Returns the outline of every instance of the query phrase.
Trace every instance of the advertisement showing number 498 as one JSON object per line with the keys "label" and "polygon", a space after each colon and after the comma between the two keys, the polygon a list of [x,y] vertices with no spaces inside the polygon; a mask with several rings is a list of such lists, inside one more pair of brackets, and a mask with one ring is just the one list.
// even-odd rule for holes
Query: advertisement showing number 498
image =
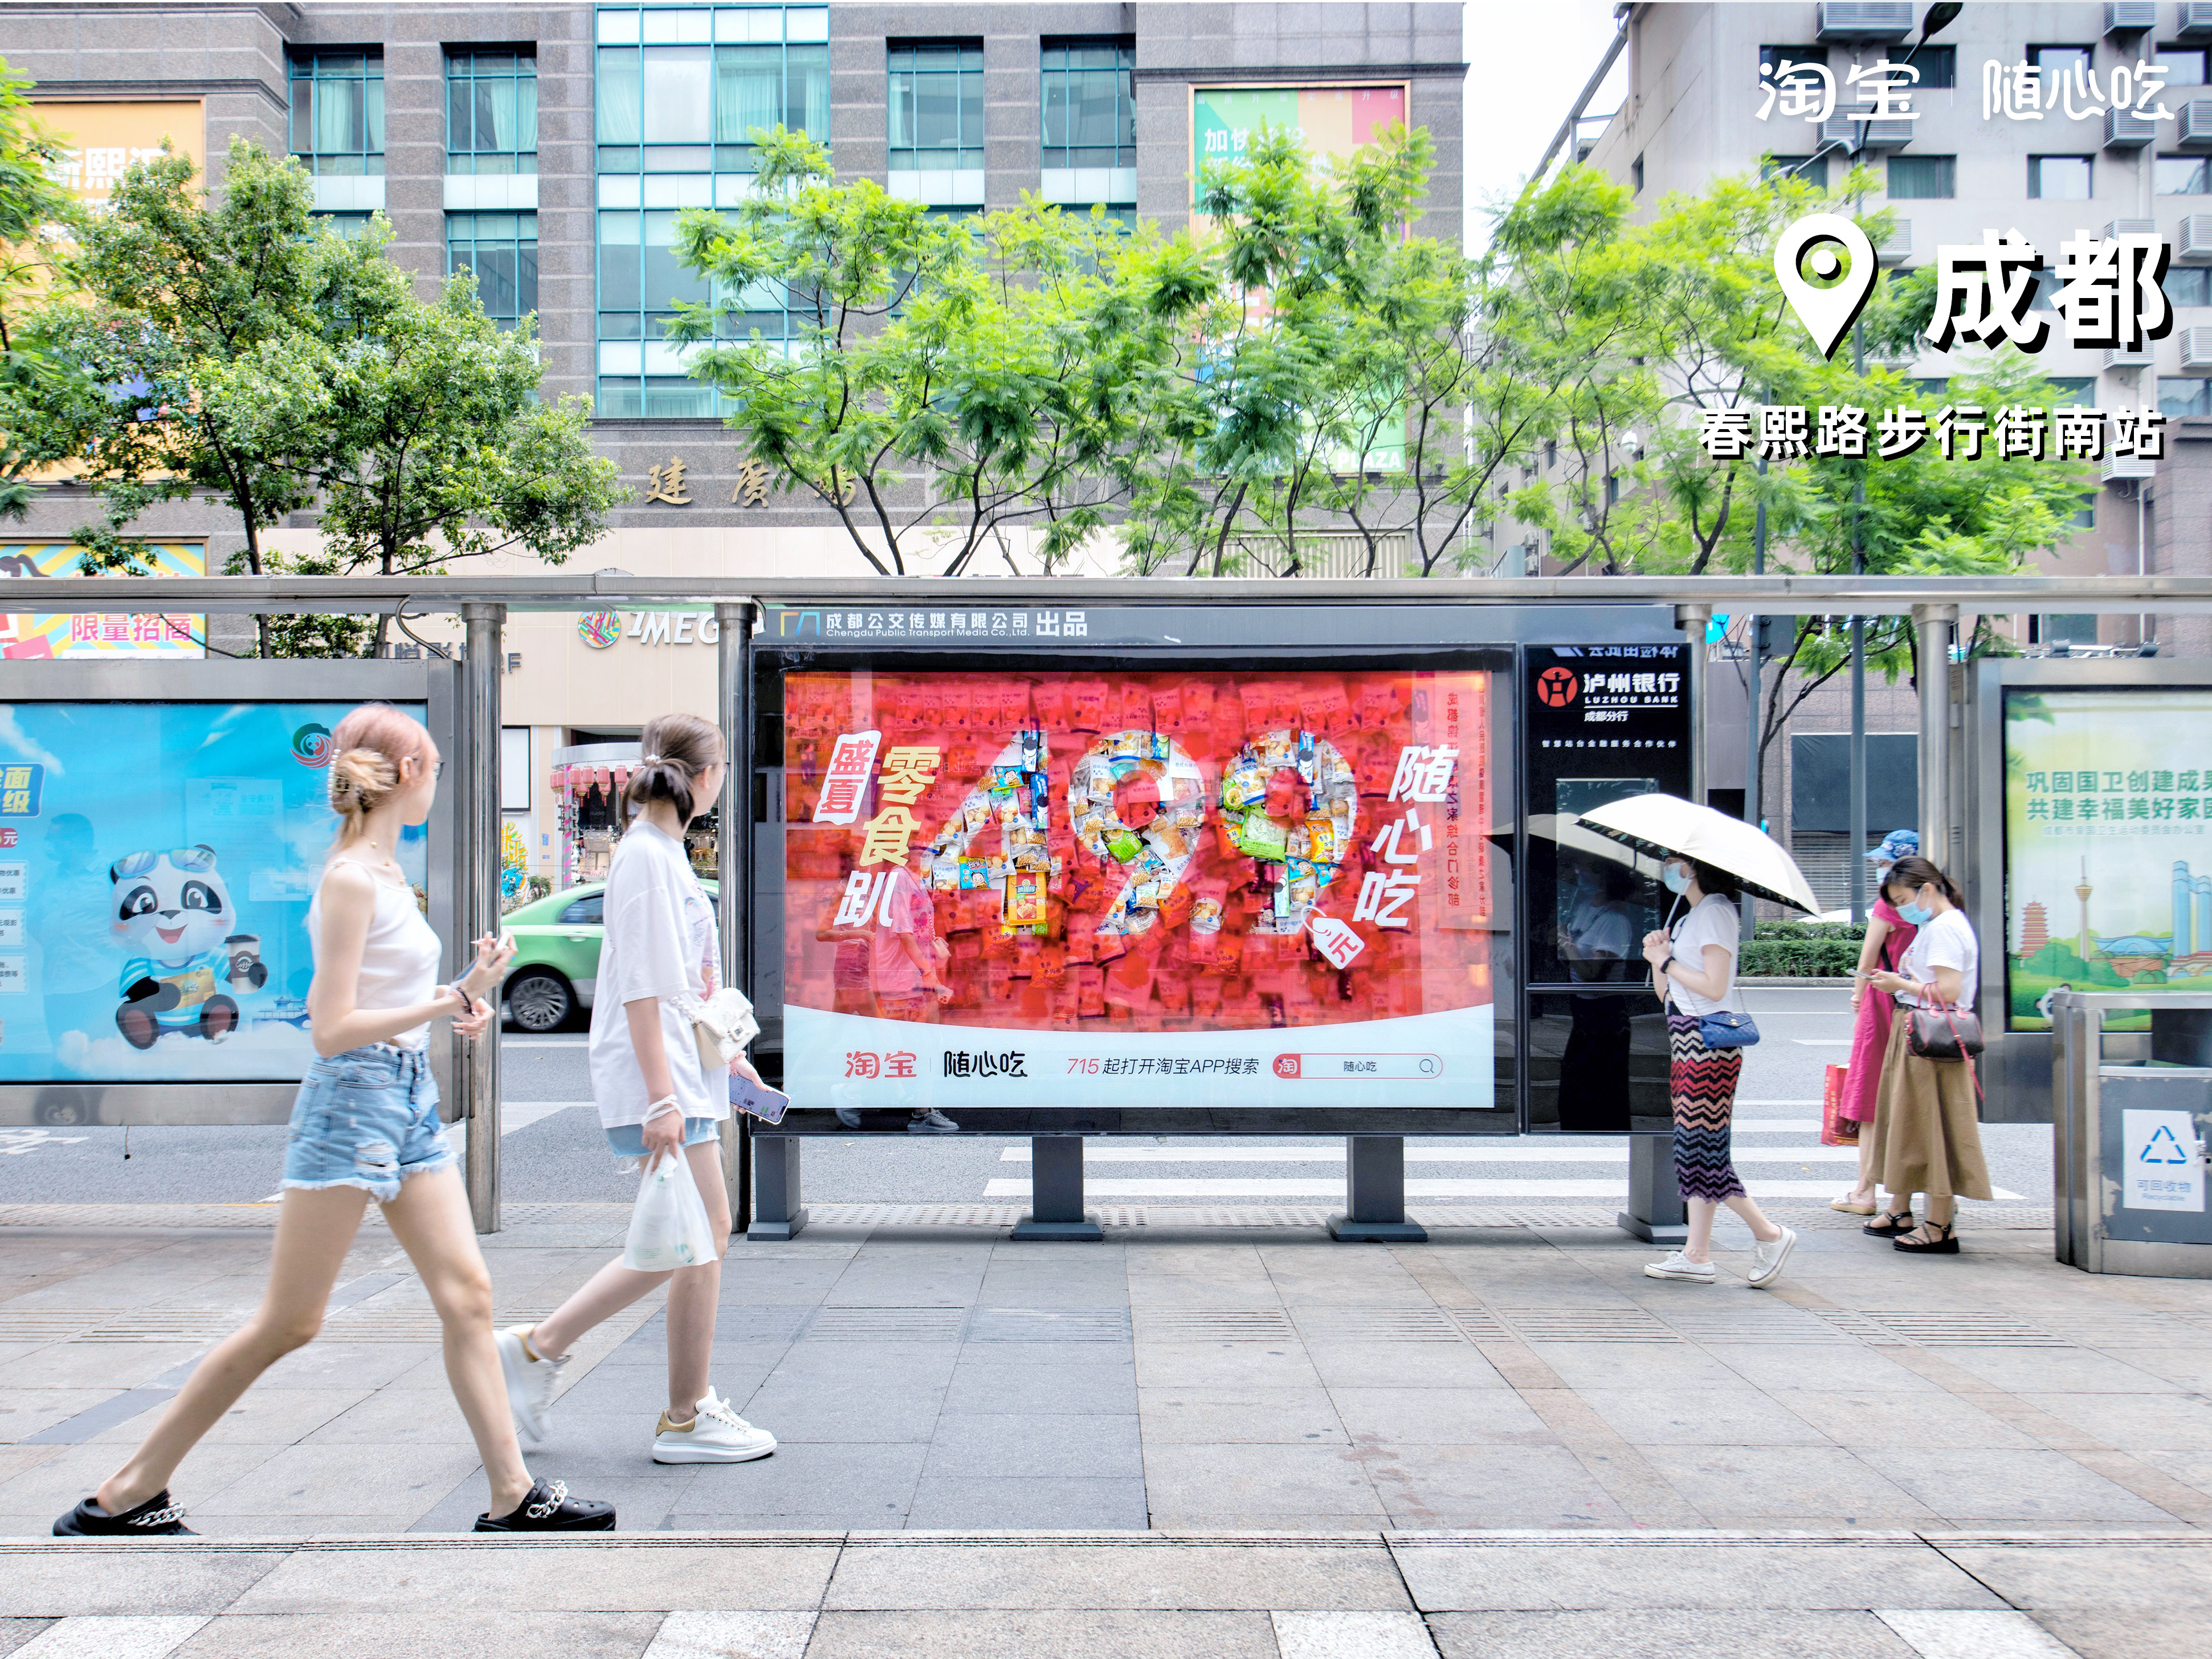
{"label": "advertisement showing number 498", "polygon": [[1492,892],[1486,863],[1491,676],[1481,672],[1096,673],[859,671],[786,676],[786,1086],[796,1096],[847,1107],[1487,1107],[1493,1103]]}

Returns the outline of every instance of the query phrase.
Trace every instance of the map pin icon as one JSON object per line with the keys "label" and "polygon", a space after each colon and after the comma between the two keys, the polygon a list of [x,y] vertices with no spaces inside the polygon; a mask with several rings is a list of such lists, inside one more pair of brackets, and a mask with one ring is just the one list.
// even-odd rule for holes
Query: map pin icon
{"label": "map pin icon", "polygon": [[[1831,357],[1842,337],[1861,314],[1872,295],[1879,269],[1874,250],[1865,233],[1851,221],[1835,214],[1815,214],[1794,222],[1778,239],[1774,255],[1775,271],[1785,295],[1824,359]],[[1804,269],[1825,282],[1844,270],[1838,251],[1848,255],[1849,264],[1841,281],[1828,288],[1815,287],[1801,273]]]}

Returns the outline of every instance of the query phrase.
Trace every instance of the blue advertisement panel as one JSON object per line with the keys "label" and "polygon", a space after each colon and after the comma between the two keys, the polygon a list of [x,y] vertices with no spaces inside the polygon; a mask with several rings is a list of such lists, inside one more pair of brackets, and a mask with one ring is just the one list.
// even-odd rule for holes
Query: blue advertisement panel
{"label": "blue advertisement panel", "polygon": [[[305,915],[337,824],[326,802],[331,730],[352,705],[335,702],[38,702],[0,705],[0,1083],[296,1080],[312,1057],[305,1000],[313,969]],[[427,840],[419,829],[404,836],[398,857],[419,896],[427,883]],[[422,705],[398,705],[419,719]]]}

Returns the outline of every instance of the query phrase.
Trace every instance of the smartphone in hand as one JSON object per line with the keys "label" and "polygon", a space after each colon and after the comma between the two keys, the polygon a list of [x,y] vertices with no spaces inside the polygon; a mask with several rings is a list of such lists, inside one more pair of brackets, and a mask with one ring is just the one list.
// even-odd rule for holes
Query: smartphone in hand
{"label": "smartphone in hand", "polygon": [[729,1099],[734,1109],[751,1115],[769,1125],[780,1124],[791,1103],[787,1094],[736,1073],[728,1075]]}

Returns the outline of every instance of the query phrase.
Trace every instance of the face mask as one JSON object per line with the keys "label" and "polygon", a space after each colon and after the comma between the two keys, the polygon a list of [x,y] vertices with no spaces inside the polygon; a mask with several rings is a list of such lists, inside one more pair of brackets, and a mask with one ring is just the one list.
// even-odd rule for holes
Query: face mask
{"label": "face mask", "polygon": [[1661,877],[1663,884],[1670,892],[1678,895],[1685,894],[1691,883],[1691,876],[1687,871],[1678,866],[1670,865],[1662,867]]}
{"label": "face mask", "polygon": [[1916,903],[1898,906],[1898,913],[1904,921],[1917,927],[1926,926],[1934,919],[1934,913],[1931,909]]}

